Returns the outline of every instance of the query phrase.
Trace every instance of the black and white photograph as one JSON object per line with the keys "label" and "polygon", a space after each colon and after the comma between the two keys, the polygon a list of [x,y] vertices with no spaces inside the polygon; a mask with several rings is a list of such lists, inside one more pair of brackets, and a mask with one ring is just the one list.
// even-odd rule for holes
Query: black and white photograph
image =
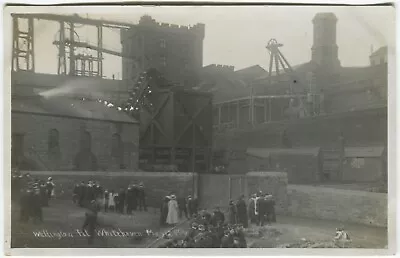
{"label": "black and white photograph", "polygon": [[58,248],[120,248],[228,248],[279,249],[281,255],[292,249],[323,249],[390,250],[396,240],[393,236],[396,199],[392,194],[395,170],[389,161],[395,146],[390,137],[392,113],[389,103],[394,102],[395,5],[347,6],[321,5],[164,5],[133,5],[123,6],[5,6],[4,30],[9,32],[4,38],[4,99],[9,101],[5,123],[5,148],[4,182],[5,204],[5,245],[11,250]]}

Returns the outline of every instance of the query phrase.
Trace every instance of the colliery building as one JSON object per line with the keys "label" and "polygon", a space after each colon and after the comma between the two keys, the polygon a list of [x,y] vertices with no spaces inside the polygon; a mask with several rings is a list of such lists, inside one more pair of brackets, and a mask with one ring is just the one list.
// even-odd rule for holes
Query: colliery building
{"label": "colliery building", "polygon": [[[238,70],[231,66],[215,65],[203,66],[202,56],[205,28],[203,23],[188,27],[160,23],[145,15],[137,25],[70,17],[71,21],[97,27],[101,38],[101,28],[111,26],[121,31],[122,53],[114,53],[101,46],[89,46],[98,57],[69,54],[73,56],[69,65],[60,58],[58,75],[36,74],[32,65],[21,66],[21,59],[32,64],[33,55],[13,56],[12,99],[13,164],[31,169],[88,170],[134,170],[163,171],[171,169],[175,171],[207,173],[215,172],[214,168],[223,166],[225,173],[245,173],[252,170],[284,171],[288,173],[290,183],[312,183],[324,181],[346,182],[383,180],[386,176],[387,142],[387,48],[383,47],[371,54],[369,67],[341,67],[338,55],[339,48],[336,43],[336,17],[332,14],[321,13],[316,15],[312,23],[314,30],[311,61],[292,67],[280,50],[283,45],[273,38],[267,45],[272,57],[268,71],[257,65]],[[102,78],[102,53],[111,53],[122,57],[123,80],[107,80]],[[149,88],[134,83],[150,69],[156,69],[168,82],[153,82]],[[126,113],[126,103],[142,99],[152,104],[140,109],[140,116],[135,119]],[[66,56],[65,50],[71,46],[88,48],[88,44],[60,37],[55,43],[59,46],[60,57]],[[79,66],[79,72],[74,64],[77,60],[84,62],[97,62],[99,66],[96,72],[83,70],[93,66]],[[87,87],[76,87],[70,92],[63,92],[68,84],[75,85],[86,83]],[[56,20],[61,18],[55,15],[41,15],[42,19]],[[34,15],[24,15],[13,19],[36,19]],[[79,161],[92,156],[90,164]],[[15,50],[14,53],[33,53],[32,49],[24,52]],[[59,98],[45,98],[54,94]],[[54,108],[55,103],[60,103],[60,107]],[[360,177],[361,171],[367,175]],[[14,37],[23,37],[17,33]]]}

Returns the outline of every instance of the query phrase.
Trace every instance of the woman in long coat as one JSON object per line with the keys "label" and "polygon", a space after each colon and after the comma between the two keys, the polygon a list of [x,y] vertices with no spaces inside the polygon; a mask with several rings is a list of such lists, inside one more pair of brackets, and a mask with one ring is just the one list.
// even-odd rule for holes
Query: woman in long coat
{"label": "woman in long coat", "polygon": [[168,210],[167,221],[166,219],[167,224],[172,225],[176,225],[178,222],[178,215],[179,211],[178,208],[178,204],[176,200],[176,196],[172,194],[171,199],[168,204]]}

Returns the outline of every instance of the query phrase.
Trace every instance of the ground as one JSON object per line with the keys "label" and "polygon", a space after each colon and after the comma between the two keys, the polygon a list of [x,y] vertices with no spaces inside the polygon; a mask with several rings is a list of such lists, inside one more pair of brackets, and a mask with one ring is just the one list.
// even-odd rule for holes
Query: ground
{"label": "ground", "polygon": [[[44,222],[36,224],[32,222],[22,224],[19,220],[19,209],[18,205],[13,205],[12,210],[12,231],[11,246],[16,248],[21,247],[39,247],[43,248],[58,247],[62,248],[69,247],[75,248],[84,247],[88,247],[87,242],[87,238],[78,234],[77,230],[81,230],[85,216],[85,209],[78,207],[69,201],[59,200],[54,200],[50,203],[50,207],[43,208],[43,212]],[[159,223],[159,212],[150,208],[148,212],[140,211],[136,211],[133,216],[100,212],[99,215],[99,228],[103,228],[108,231],[120,229],[125,232],[143,232],[147,229],[151,229],[154,232],[160,232],[167,231],[169,228],[160,228]],[[153,237],[145,238],[141,241],[132,239],[134,237],[122,237],[115,236],[111,237],[96,237],[93,247],[145,247],[153,242],[157,237]],[[33,232],[43,232],[45,229],[49,233],[59,232],[70,233],[74,236],[72,237],[67,236],[60,239],[57,236],[53,237],[36,237]]]}
{"label": "ground", "polygon": [[[384,248],[387,244],[387,229],[328,221],[321,221],[317,220],[278,216],[278,222],[261,228],[252,225],[246,234],[248,246],[253,248],[262,247],[267,248],[284,247],[332,247],[332,240],[335,234],[336,227],[343,227],[350,235],[352,241],[345,246],[361,248]],[[87,238],[78,234],[76,230],[81,230],[83,222],[85,210],[68,201],[60,200],[52,200],[50,207],[43,208],[44,216],[44,222],[39,224],[19,222],[19,205],[13,205],[12,212],[12,247],[16,248],[27,247],[38,247],[45,248],[58,247],[62,248],[69,247],[75,248],[88,247]],[[100,227],[109,231],[120,229],[125,232],[143,232],[148,228],[159,235],[136,240],[132,237],[120,237],[116,236],[102,237],[97,237],[93,247],[142,247],[156,247],[165,240],[161,239],[162,234],[173,228],[159,228],[159,209],[149,209],[148,213],[138,211],[132,216],[100,212],[99,217]],[[74,237],[36,237],[33,232],[45,231],[49,233],[61,232],[72,233]],[[187,229],[189,223],[183,220],[175,229],[183,231]]]}

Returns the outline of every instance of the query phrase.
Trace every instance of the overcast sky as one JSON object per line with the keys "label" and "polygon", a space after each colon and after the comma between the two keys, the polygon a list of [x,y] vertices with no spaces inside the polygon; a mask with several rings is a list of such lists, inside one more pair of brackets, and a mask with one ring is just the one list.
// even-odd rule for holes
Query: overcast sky
{"label": "overcast sky", "polygon": [[[270,38],[275,38],[284,45],[281,50],[291,64],[295,65],[310,61],[313,34],[312,19],[317,12],[334,12],[338,19],[337,28],[337,43],[339,47],[339,56],[342,66],[365,66],[369,64],[369,57],[372,45],[375,50],[384,45],[394,45],[395,39],[394,31],[395,17],[395,10],[391,7],[265,7],[258,6],[250,7],[241,7],[133,7],[98,9],[85,9],[77,9],[75,12],[84,17],[97,18],[119,21],[137,23],[141,16],[146,14],[150,15],[159,22],[171,23],[181,25],[193,25],[197,23],[205,23],[205,35],[203,53],[203,65],[218,64],[232,65],[239,69],[258,64],[265,68],[268,66],[269,57],[265,47]],[[57,37],[58,24],[53,22],[37,21],[35,25],[35,37],[36,71],[42,73],[56,73],[57,67],[57,48],[51,43]],[[120,77],[121,69],[121,58],[105,55],[104,72],[106,76],[110,78],[114,74]],[[104,30],[104,47],[115,50],[120,50],[119,30],[108,30]],[[95,31],[92,27],[82,28],[77,31],[82,41],[96,42]],[[64,11],[63,14],[71,14]]]}

